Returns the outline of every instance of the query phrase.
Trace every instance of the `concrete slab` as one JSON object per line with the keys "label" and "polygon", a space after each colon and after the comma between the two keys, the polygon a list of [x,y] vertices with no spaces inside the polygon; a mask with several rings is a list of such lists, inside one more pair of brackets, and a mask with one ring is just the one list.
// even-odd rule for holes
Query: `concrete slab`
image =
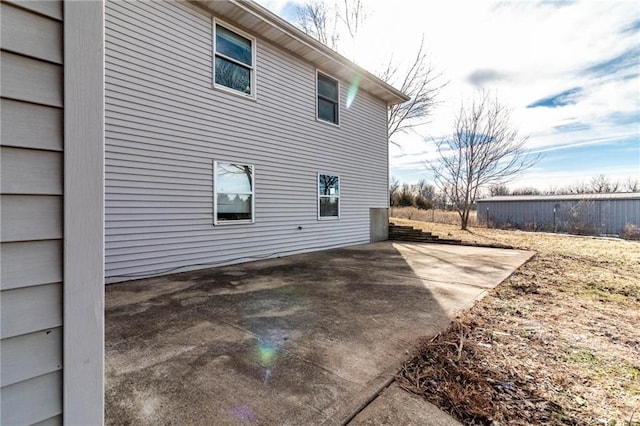
{"label": "concrete slab", "polygon": [[381,395],[377,398],[355,417],[348,425],[353,426],[395,426],[399,425],[408,426],[462,426],[462,424],[426,400],[404,390],[394,383],[384,390]]}
{"label": "concrete slab", "polygon": [[488,289],[498,284],[531,256],[531,252],[482,248],[385,242],[109,285],[106,289],[106,420],[108,424],[200,424],[204,425],[267,424],[341,424],[361,409],[398,369],[419,336],[436,334],[461,310],[469,306]]}

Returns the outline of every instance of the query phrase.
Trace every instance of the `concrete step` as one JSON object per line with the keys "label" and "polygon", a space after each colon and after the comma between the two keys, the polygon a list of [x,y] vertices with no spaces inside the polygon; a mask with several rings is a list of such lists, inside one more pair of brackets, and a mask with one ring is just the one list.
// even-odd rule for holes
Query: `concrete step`
{"label": "concrete step", "polygon": [[393,232],[399,234],[415,234],[428,235],[432,235],[432,233],[430,232],[422,231],[409,226],[404,226],[390,225],[389,228],[389,232]]}
{"label": "concrete step", "polygon": [[390,236],[389,240],[394,241],[412,242],[421,243],[433,243],[442,244],[459,245],[463,244],[461,240],[448,239],[432,238],[428,239],[416,237],[412,238],[411,237],[401,238],[394,238]]}
{"label": "concrete step", "polygon": [[401,241],[421,243],[431,243],[455,245],[462,245],[469,246],[508,249],[514,249],[513,246],[497,243],[486,243],[466,242],[456,239],[442,238],[429,232],[424,232],[407,225],[396,225],[391,222],[389,224],[389,240],[396,241]]}
{"label": "concrete step", "polygon": [[461,244],[461,240],[449,239],[443,239],[435,235],[430,232],[426,232],[416,229],[411,226],[401,225],[396,225],[390,222],[389,227],[389,240],[428,243],[453,244]]}

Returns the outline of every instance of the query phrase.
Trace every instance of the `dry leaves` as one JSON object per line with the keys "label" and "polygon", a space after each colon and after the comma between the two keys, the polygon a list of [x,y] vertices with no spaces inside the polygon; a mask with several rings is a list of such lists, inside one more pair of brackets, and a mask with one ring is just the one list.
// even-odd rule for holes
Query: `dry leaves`
{"label": "dry leaves", "polygon": [[406,389],[423,396],[467,424],[569,424],[640,425],[640,243],[625,241],[480,229],[465,232],[448,225],[403,221],[428,231],[478,243],[495,242],[535,250],[539,253],[475,306],[460,317],[443,333],[418,345],[416,356],[405,363],[397,381]]}

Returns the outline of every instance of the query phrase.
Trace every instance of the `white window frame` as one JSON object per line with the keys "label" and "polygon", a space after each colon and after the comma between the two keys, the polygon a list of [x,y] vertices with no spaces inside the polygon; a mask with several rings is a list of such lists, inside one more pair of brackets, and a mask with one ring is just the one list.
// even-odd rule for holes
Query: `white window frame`
{"label": "white window frame", "polygon": [[[326,73],[316,69],[315,84],[315,93],[316,115],[315,114],[316,121],[337,127],[340,127],[341,118],[340,116],[341,110],[340,105],[341,93],[341,89],[340,80]],[[334,80],[337,84],[337,100],[336,104],[337,112],[337,123],[319,118],[318,91],[318,76],[321,75],[329,79]]]}
{"label": "white window frame", "polygon": [[[340,175],[333,173],[317,173],[316,180],[317,209],[317,216],[318,220],[336,220],[340,219],[341,215],[341,192],[342,180]],[[337,196],[333,195],[326,196],[320,194],[320,176],[324,176],[322,175],[336,177],[338,178],[338,192]],[[321,202],[320,202],[322,198],[327,198],[331,197],[338,197],[338,216],[321,216],[320,207]]]}
{"label": "white window frame", "polygon": [[[255,175],[255,165],[239,161],[217,160],[213,160],[213,180],[214,178],[213,187],[213,221],[214,225],[226,225],[247,224],[251,224],[255,223],[255,186],[256,182]],[[218,197],[218,163],[237,164],[251,167],[252,178],[251,193],[251,219],[233,220],[218,220],[217,216],[218,210],[218,205],[217,201]],[[238,194],[237,192],[233,192],[233,194]],[[224,194],[228,192],[220,192]]]}
{"label": "white window frame", "polygon": [[[253,100],[257,100],[257,90],[256,83],[257,65],[256,60],[257,42],[256,38],[232,25],[226,23],[212,16],[212,83],[214,88],[222,91]],[[220,84],[216,84],[216,67],[215,63],[217,55],[233,63],[237,63],[239,62],[222,54],[217,54],[216,39],[216,26],[219,25],[230,31],[250,40],[252,44],[252,65],[248,67],[245,63],[238,64],[250,69],[250,75],[251,93],[248,94]]]}

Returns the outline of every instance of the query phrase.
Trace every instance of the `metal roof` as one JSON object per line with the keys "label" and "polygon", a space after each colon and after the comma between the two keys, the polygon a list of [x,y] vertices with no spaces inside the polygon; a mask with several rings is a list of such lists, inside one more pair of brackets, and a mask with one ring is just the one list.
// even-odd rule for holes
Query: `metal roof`
{"label": "metal roof", "polygon": [[536,201],[575,200],[593,200],[640,199],[640,192],[633,193],[629,192],[627,193],[603,193],[581,194],[551,195],[536,195],[514,196],[498,196],[477,200],[477,202],[498,202],[521,201]]}
{"label": "metal roof", "polygon": [[346,81],[353,81],[356,77],[360,79],[360,88],[385,101],[390,105],[398,104],[410,100],[408,96],[308,35],[278,16],[251,0],[188,0],[217,16],[230,21],[244,30],[256,34],[315,65],[322,71]]}

